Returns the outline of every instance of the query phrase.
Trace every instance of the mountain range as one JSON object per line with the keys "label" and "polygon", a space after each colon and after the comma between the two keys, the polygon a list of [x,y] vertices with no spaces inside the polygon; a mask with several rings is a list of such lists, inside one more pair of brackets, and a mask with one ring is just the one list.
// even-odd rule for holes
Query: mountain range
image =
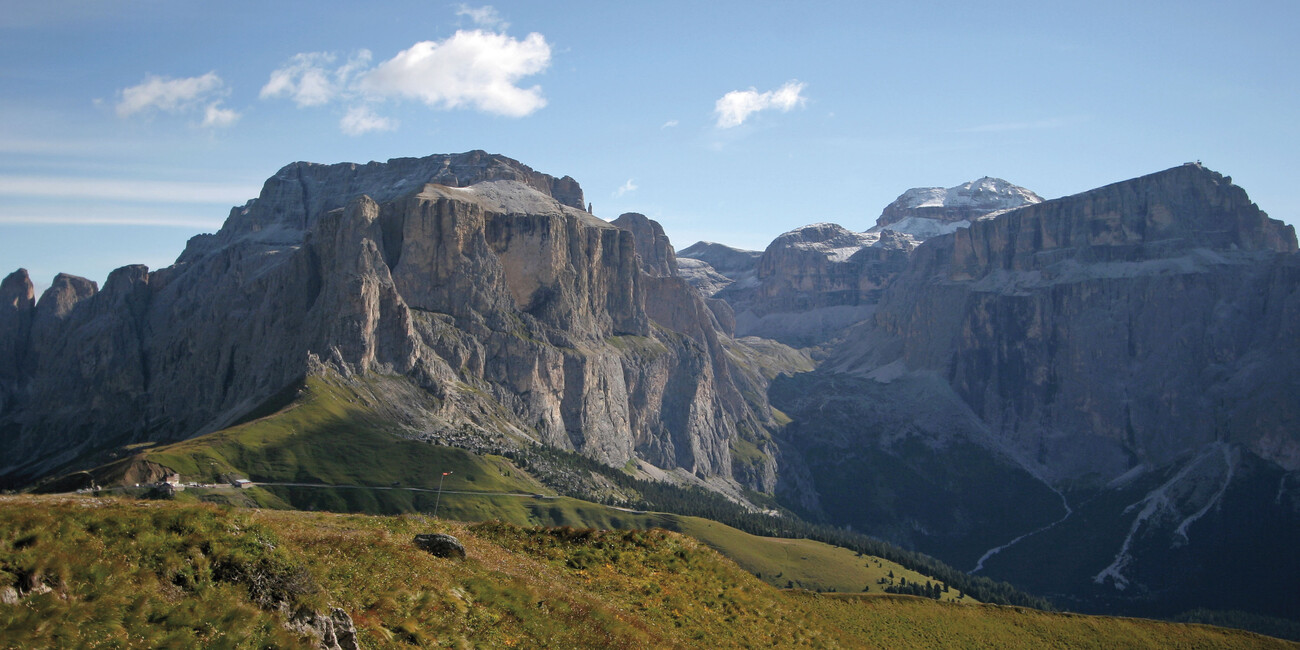
{"label": "mountain range", "polygon": [[783,233],[762,253],[702,242],[676,252],[659,224],[637,213],[606,222],[588,213],[577,181],[542,174],[504,156],[475,152],[358,165],[293,163],[267,180],[259,197],[233,209],[220,232],[194,237],[170,268],[122,267],[103,284],[59,274],[38,300],[25,270],[7,276],[0,292],[0,482],[18,488],[127,457],[140,445],[181,441],[229,429],[294,405],[314,377],[351,387],[350,399],[378,414],[402,438],[505,455],[539,447],[573,452],[635,476],[710,489],[755,512],[773,506],[920,550],[975,573],[1010,581],[1073,609],[1167,617],[1202,608],[1300,619],[1290,588],[1300,570],[1291,548],[1300,533],[1300,264],[1294,229],[1268,217],[1228,178],[1193,163],[1052,201],[999,179],[906,191],[865,233],[822,222]]}

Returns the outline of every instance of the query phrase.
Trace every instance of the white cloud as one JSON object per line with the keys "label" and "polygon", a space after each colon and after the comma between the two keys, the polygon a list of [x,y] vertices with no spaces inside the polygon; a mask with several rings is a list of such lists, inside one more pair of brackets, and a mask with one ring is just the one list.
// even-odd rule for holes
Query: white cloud
{"label": "white cloud", "polygon": [[637,190],[638,186],[629,178],[626,182],[615,191],[613,195],[615,198],[620,197],[629,192]]}
{"label": "white cloud", "polygon": [[542,35],[533,33],[520,40],[498,32],[508,26],[493,7],[460,6],[456,14],[470,17],[477,24],[491,29],[460,30],[442,41],[421,41],[372,67],[372,53],[363,49],[339,66],[337,54],[326,52],[297,53],[272,73],[260,92],[261,99],[288,98],[301,107],[341,104],[351,106],[340,121],[340,128],[349,135],[395,129],[398,122],[378,116],[373,107],[387,100],[414,99],[438,110],[467,109],[511,117],[524,117],[547,105],[540,86],[522,87],[519,82],[550,67],[551,48]]}
{"label": "white cloud", "polygon": [[172,227],[189,229],[214,230],[221,228],[222,220],[208,217],[168,214],[115,214],[110,211],[109,213],[98,212],[94,214],[77,213],[73,215],[61,214],[57,215],[23,214],[18,215],[0,214],[0,224],[25,225],[95,225]]}
{"label": "white cloud", "polygon": [[540,33],[532,33],[520,41],[506,35],[479,30],[467,31],[461,30],[442,42],[424,41],[416,44],[379,65],[361,78],[359,88],[369,98],[407,98],[419,100],[433,108],[444,109],[469,108],[510,117],[523,117],[547,105],[539,85],[523,89],[516,85],[521,79],[544,71],[550,64],[550,47]]}
{"label": "white cloud", "polygon": [[340,66],[333,67],[338,55],[324,52],[300,53],[293,56],[283,66],[272,72],[268,81],[261,90],[258,97],[265,99],[288,96],[300,107],[316,106],[326,104],[348,93],[350,83],[356,75],[368,66],[372,56],[369,51],[363,49],[356,53]]}
{"label": "white cloud", "polygon": [[139,181],[93,178],[9,175],[0,175],[0,197],[48,197],[66,199],[87,199],[119,201],[174,203],[214,203],[228,205],[240,203],[258,194],[259,188],[257,184],[244,185],[197,182]]}
{"label": "white cloud", "polygon": [[487,28],[502,31],[508,29],[509,23],[505,22],[497,10],[489,4],[478,8],[472,8],[465,4],[460,4],[456,12],[456,16],[468,16],[476,25]]}
{"label": "white cloud", "polygon": [[662,125],[660,129],[665,129],[675,127],[679,125],[679,121],[675,119],[669,120]]}
{"label": "white cloud", "polygon": [[721,128],[731,128],[741,125],[755,112],[772,109],[787,112],[807,101],[801,94],[805,84],[794,79],[776,90],[760,93],[752,87],[748,90],[728,92],[714,104],[717,117],[716,127]]}
{"label": "white cloud", "polygon": [[200,76],[177,79],[148,74],[143,83],[121,90],[115,112],[120,118],[127,118],[141,113],[158,112],[181,114],[202,111],[204,115],[202,125],[222,127],[232,125],[240,116],[235,110],[220,108],[221,101],[229,92],[221,78],[213,71]]}
{"label": "white cloud", "polygon": [[232,109],[221,108],[219,102],[209,105],[205,110],[205,116],[201,126],[208,127],[226,127],[232,125],[239,119],[240,115]]}
{"label": "white cloud", "polygon": [[347,135],[355,136],[374,131],[386,131],[396,129],[397,123],[393,120],[376,115],[368,106],[360,105],[350,109],[340,121],[340,128]]}
{"label": "white cloud", "polygon": [[116,107],[116,112],[119,117],[127,117],[148,110],[156,110],[166,112],[179,112],[201,105],[206,100],[219,95],[223,92],[224,83],[214,71],[201,76],[178,79],[171,79],[155,75],[148,75],[141,84],[120,90],[120,99]]}

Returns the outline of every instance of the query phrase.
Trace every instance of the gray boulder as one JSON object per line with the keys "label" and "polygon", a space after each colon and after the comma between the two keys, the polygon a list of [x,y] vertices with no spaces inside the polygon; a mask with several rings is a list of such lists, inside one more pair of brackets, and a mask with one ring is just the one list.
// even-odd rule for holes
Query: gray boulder
{"label": "gray boulder", "polygon": [[414,542],[417,547],[438,557],[464,560],[466,556],[465,549],[456,537],[445,534],[419,534],[414,537]]}

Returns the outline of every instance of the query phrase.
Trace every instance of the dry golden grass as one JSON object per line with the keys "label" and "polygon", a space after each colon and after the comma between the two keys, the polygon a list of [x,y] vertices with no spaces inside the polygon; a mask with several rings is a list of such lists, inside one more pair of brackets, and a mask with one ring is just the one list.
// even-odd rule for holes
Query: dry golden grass
{"label": "dry golden grass", "polygon": [[[255,597],[284,597],[291,608],[341,607],[352,616],[364,647],[605,648],[742,647],[959,648],[1293,648],[1294,644],[1231,630],[1142,620],[1054,614],[1019,608],[939,603],[923,598],[845,596],[775,589],[691,537],[660,530],[601,531],[569,528],[529,528],[500,523],[465,524],[412,515],[383,517],[283,511],[251,511],[205,505],[62,497],[0,497],[0,587],[36,583],[50,588],[47,594],[26,593],[18,605],[0,605],[0,645],[7,647],[289,647],[309,641],[280,628],[284,615]],[[439,559],[412,544],[415,533],[444,532],[460,538],[468,553],[465,561]],[[253,584],[281,585],[267,593]]]}

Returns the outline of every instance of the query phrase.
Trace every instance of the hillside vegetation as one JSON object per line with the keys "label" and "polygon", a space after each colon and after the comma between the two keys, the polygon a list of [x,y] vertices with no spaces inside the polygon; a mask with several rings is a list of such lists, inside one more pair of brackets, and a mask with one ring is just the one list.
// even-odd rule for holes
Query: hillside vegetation
{"label": "hillside vegetation", "polygon": [[[594,531],[589,529],[525,527],[496,522],[469,525],[415,515],[379,516],[231,509],[211,505],[107,498],[0,496],[0,585],[7,602],[0,605],[0,637],[6,647],[310,647],[316,640],[283,624],[292,617],[339,608],[350,616],[362,647],[881,647],[1288,648],[1292,644],[1247,633],[1203,626],[1047,613],[1023,608],[948,604],[912,597],[845,597],[775,589],[690,537],[662,530]],[[468,553],[464,561],[438,558],[413,545],[414,534],[444,532],[460,538]]]}
{"label": "hillside vegetation", "polygon": [[[860,535],[812,527],[794,518],[750,514],[717,494],[639,479],[577,455],[548,449],[501,450],[513,458],[430,444],[393,434],[400,428],[366,402],[375,387],[332,376],[312,376],[280,406],[237,426],[173,444],[133,448],[131,456],[91,472],[99,484],[131,484],[167,470],[178,472],[184,481],[217,482],[245,476],[259,483],[254,489],[193,489],[180,493],[179,498],[253,507],[381,514],[433,512],[458,521],[499,520],[523,526],[565,526],[606,529],[668,529],[689,534],[736,561],[744,569],[775,586],[832,592],[882,592],[923,593],[944,600],[983,601],[1046,607],[1046,602],[984,578],[973,578],[937,562]],[[556,497],[558,491],[584,498]]]}

